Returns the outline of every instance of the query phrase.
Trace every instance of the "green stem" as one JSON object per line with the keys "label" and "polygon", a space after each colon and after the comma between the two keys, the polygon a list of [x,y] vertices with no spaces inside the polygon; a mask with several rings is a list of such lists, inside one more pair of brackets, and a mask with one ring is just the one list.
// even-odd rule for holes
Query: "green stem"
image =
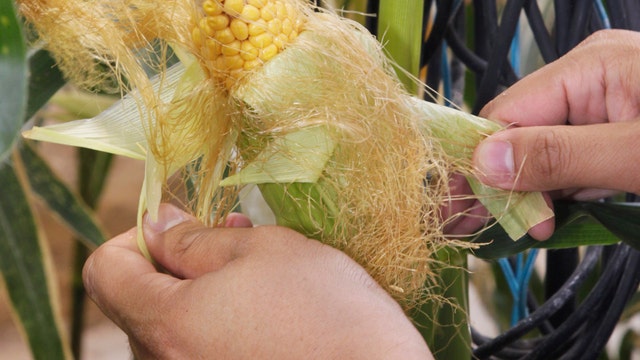
{"label": "green stem", "polygon": [[437,299],[425,303],[412,314],[414,322],[428,344],[433,354],[436,359],[471,359],[471,340],[468,319],[469,300],[468,295],[468,275],[466,270],[467,264],[465,252],[447,248],[441,251],[437,255],[438,260],[450,265],[435,270],[440,274],[440,292],[434,295],[442,296],[442,299]]}
{"label": "green stem", "polygon": [[385,49],[400,69],[396,71],[400,80],[405,86],[408,92],[412,94],[416,94],[418,90],[418,85],[410,76],[418,77],[420,69],[421,50],[424,32],[423,25],[423,10],[424,4],[422,1],[408,0],[380,0],[378,19],[378,33],[382,43],[385,44]]}

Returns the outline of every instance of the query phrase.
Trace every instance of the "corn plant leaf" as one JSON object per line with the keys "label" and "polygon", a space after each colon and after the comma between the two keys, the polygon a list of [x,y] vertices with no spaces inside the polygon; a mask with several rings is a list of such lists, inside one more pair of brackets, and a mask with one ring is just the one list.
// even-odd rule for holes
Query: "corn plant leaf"
{"label": "corn plant leaf", "polygon": [[19,147],[19,152],[27,177],[29,185],[32,191],[39,196],[54,213],[90,248],[96,248],[105,241],[104,233],[98,224],[92,212],[86,204],[82,201],[55,175],[44,161],[30,146],[24,144]]}
{"label": "corn plant leaf", "polygon": [[48,261],[46,252],[41,249],[38,231],[22,185],[17,176],[14,165],[11,161],[6,161],[0,165],[0,183],[2,187],[0,194],[0,268],[13,310],[18,318],[35,359],[65,359],[69,353],[62,338],[56,310],[51,301],[52,297],[49,288],[50,275],[45,265]]}
{"label": "corn plant leaf", "polygon": [[573,203],[559,201],[554,204],[556,212],[556,230],[552,237],[545,241],[538,241],[526,235],[514,242],[509,237],[501,227],[493,226],[486,230],[472,241],[483,245],[472,253],[476,256],[487,259],[495,259],[516,254],[530,248],[558,249],[594,245],[609,245],[623,241],[640,250],[640,207],[620,204],[583,202]]}
{"label": "corn plant leaf", "polygon": [[24,120],[31,118],[66,82],[50,53],[44,50],[37,50],[29,56],[29,76],[28,95],[27,108]]}
{"label": "corn plant leaf", "polygon": [[5,159],[11,154],[11,148],[23,122],[27,101],[27,72],[26,49],[23,39],[20,23],[15,13],[14,1],[1,1],[0,6],[0,120],[0,161]]}

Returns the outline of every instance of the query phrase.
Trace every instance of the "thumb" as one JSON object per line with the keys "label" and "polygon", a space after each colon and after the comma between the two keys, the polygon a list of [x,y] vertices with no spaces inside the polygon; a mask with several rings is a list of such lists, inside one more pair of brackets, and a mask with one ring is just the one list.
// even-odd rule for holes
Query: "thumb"
{"label": "thumb", "polygon": [[637,144],[637,140],[640,135],[640,121],[623,122],[578,126],[549,126],[527,127],[508,129],[497,133],[484,140],[475,150],[473,160],[479,179],[485,184],[499,188],[526,191],[545,191],[575,188],[596,188],[636,192],[640,191],[637,167],[632,167],[640,158],[640,148]]}
{"label": "thumb", "polygon": [[237,257],[243,255],[242,246],[251,230],[248,218],[239,215],[231,218],[226,222],[227,228],[210,228],[203,225],[194,218],[175,207],[168,204],[162,204],[159,209],[157,221],[153,221],[147,214],[144,219],[143,228],[144,237],[152,257],[160,265],[175,276],[182,278],[194,278],[208,272],[218,270]]}

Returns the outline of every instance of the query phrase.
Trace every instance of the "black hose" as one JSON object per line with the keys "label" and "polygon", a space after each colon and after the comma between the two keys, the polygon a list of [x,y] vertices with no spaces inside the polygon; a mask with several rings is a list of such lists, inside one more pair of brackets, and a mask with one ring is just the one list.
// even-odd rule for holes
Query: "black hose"
{"label": "black hose", "polygon": [[510,329],[491,340],[476,347],[473,352],[474,356],[480,359],[486,358],[495,353],[517,339],[521,337],[544,321],[550,316],[560,309],[568,300],[574,296],[576,291],[584,282],[596,266],[603,248],[598,246],[588,248],[582,261],[562,288],[557,292],[528,317],[520,321]]}
{"label": "black hose", "polygon": [[538,6],[537,1],[533,0],[526,0],[524,9],[533,35],[544,61],[547,63],[554,61],[558,58],[557,52],[547,29],[541,12]]}
{"label": "black hose", "polygon": [[589,294],[574,313],[551,334],[545,337],[538,347],[522,359],[525,360],[542,360],[552,358],[554,353],[560,348],[567,343],[567,339],[573,338],[577,334],[581,334],[576,329],[584,325],[586,320],[599,318],[597,312],[604,307],[608,306],[607,302],[601,300],[609,298],[606,295],[613,289],[615,289],[621,273],[626,264],[628,256],[631,250],[628,246],[622,245],[616,249],[616,252],[612,259]]}
{"label": "black hose", "polygon": [[507,59],[512,40],[519,20],[520,13],[523,7],[525,0],[511,0],[506,3],[502,16],[495,41],[488,58],[488,66],[479,84],[476,103],[473,108],[473,113],[477,114],[483,106],[491,100],[497,93],[499,83],[498,78],[503,70],[503,66],[510,66]]}

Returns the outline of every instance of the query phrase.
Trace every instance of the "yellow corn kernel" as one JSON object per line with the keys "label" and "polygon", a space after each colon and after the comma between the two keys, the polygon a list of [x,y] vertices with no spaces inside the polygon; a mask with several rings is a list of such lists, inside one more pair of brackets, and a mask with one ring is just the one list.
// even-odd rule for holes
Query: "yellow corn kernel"
{"label": "yellow corn kernel", "polygon": [[284,0],[202,0],[202,8],[204,15],[192,32],[193,43],[201,52],[203,64],[208,70],[208,74],[218,79],[222,85],[231,86],[243,75],[243,71],[256,69],[275,56],[287,46],[301,31],[302,17],[297,16],[296,8]]}
{"label": "yellow corn kernel", "polygon": [[248,27],[250,36],[254,36],[259,35],[267,31],[267,24],[265,20],[261,19],[257,20],[257,21],[249,23]]}
{"label": "yellow corn kernel", "polygon": [[273,43],[273,35],[269,33],[265,33],[255,36],[249,38],[249,41],[256,47],[260,49],[262,49]]}
{"label": "yellow corn kernel", "polygon": [[268,0],[248,0],[247,3],[257,8],[261,8],[265,6]]}
{"label": "yellow corn kernel", "polygon": [[224,60],[226,68],[230,70],[242,69],[245,62],[240,56],[241,55],[233,55],[231,56],[220,57],[224,59]]}
{"label": "yellow corn kernel", "polygon": [[278,54],[278,49],[276,45],[272,43],[264,48],[261,53],[260,55],[260,59],[264,61],[267,61],[274,57],[274,56]]}
{"label": "yellow corn kernel", "polygon": [[288,17],[288,12],[286,7],[284,3],[280,2],[277,2],[276,5],[276,17],[282,21]]}
{"label": "yellow corn kernel", "polygon": [[260,10],[254,6],[250,5],[245,5],[240,16],[244,21],[251,22],[256,21],[260,19],[261,13],[260,15]]}
{"label": "yellow corn kernel", "polygon": [[201,31],[199,27],[194,27],[192,31],[192,39],[195,46],[198,47],[202,46],[203,40],[202,42],[203,38]]}
{"label": "yellow corn kernel", "polygon": [[214,38],[218,41],[223,44],[228,44],[232,42],[236,39],[235,37],[229,28],[225,28],[215,33]]}
{"label": "yellow corn kernel", "polygon": [[235,17],[239,16],[242,12],[244,5],[244,0],[225,0],[224,3],[223,8],[224,12],[230,15],[231,16]]}
{"label": "yellow corn kernel", "polygon": [[261,14],[261,18],[268,22],[269,21],[276,17],[277,13],[277,9],[274,3],[271,2],[267,4],[260,10]]}
{"label": "yellow corn kernel", "polygon": [[282,29],[282,22],[279,18],[275,18],[268,22],[268,31],[275,35],[281,33]]}
{"label": "yellow corn kernel", "polygon": [[223,45],[221,47],[221,53],[226,56],[230,56],[240,54],[240,51],[242,42],[238,40],[235,40],[229,44]]}
{"label": "yellow corn kernel", "polygon": [[291,20],[287,18],[288,19],[282,20],[282,27],[281,29],[282,33],[288,36],[290,34],[293,29],[293,24]]}
{"label": "yellow corn kernel", "polygon": [[249,36],[249,32],[247,24],[241,20],[237,19],[233,19],[230,24],[230,29],[236,39],[241,40],[239,41],[246,40]]}
{"label": "yellow corn kernel", "polygon": [[217,1],[213,0],[207,0],[202,4],[203,10],[204,10],[206,15],[210,16],[221,15],[223,11],[220,5]]}
{"label": "yellow corn kernel", "polygon": [[285,45],[289,42],[288,36],[283,33],[281,33],[273,39],[273,44],[275,44],[279,50],[280,50],[284,49]]}
{"label": "yellow corn kernel", "polygon": [[260,51],[247,40],[246,40],[242,42],[240,50],[240,55],[243,60],[248,61],[257,59],[259,52]]}
{"label": "yellow corn kernel", "polygon": [[228,16],[224,15],[217,15],[215,16],[207,17],[206,20],[207,25],[212,29],[216,31],[226,29],[229,25],[229,20]]}
{"label": "yellow corn kernel", "polygon": [[206,36],[213,36],[215,33],[214,29],[210,27],[210,26],[208,23],[207,18],[202,18],[199,23],[199,27],[204,34],[206,34]]}
{"label": "yellow corn kernel", "polygon": [[205,44],[206,46],[207,54],[206,52],[207,57],[211,58],[215,58],[221,54],[221,47],[222,47],[220,43],[212,39],[207,39]]}
{"label": "yellow corn kernel", "polygon": [[260,66],[263,64],[263,61],[259,59],[253,59],[255,60],[246,61],[243,66],[244,69],[247,70],[251,70]]}

